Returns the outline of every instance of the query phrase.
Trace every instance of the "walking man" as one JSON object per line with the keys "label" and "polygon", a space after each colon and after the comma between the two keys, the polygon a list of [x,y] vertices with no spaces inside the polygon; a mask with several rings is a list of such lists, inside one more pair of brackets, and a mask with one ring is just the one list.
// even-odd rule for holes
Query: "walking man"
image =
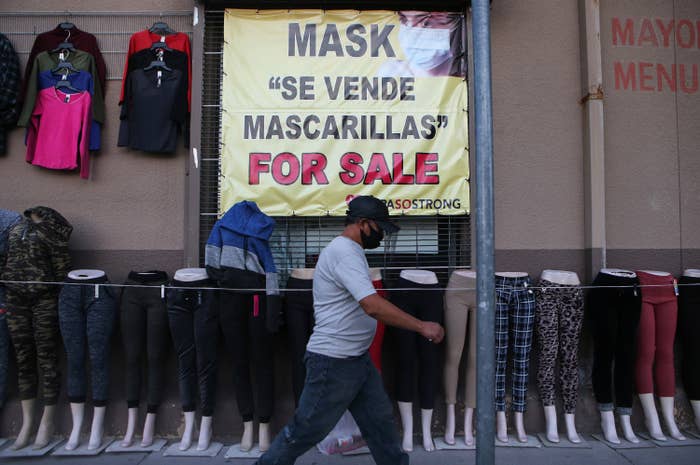
{"label": "walking man", "polygon": [[306,374],[305,384],[294,416],[276,437],[268,450],[256,463],[260,465],[292,465],[297,458],[325,437],[348,408],[358,425],[377,465],[409,465],[408,455],[401,450],[399,437],[393,416],[393,408],[384,389],[381,377],[371,362],[368,351],[376,329],[376,319],[386,324],[417,332],[437,345],[444,338],[444,329],[438,323],[417,320],[377,294],[371,282],[368,264],[363,249],[373,249],[379,246],[384,234],[397,232],[399,228],[390,220],[386,204],[372,196],[359,196],[350,201],[344,230],[320,254],[313,278],[313,290],[315,325],[305,354]]}

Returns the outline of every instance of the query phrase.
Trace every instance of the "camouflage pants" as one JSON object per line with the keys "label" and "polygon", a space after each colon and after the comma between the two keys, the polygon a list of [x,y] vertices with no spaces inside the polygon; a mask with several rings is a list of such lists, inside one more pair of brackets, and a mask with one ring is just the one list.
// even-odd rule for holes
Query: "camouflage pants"
{"label": "camouflage pants", "polygon": [[53,405],[57,403],[60,386],[60,375],[58,363],[58,343],[59,329],[57,309],[57,296],[53,293],[45,293],[38,295],[17,294],[7,289],[7,324],[15,351],[18,371],[18,381],[19,393],[22,400],[36,398],[38,393],[38,383],[37,362],[42,373],[44,405]]}

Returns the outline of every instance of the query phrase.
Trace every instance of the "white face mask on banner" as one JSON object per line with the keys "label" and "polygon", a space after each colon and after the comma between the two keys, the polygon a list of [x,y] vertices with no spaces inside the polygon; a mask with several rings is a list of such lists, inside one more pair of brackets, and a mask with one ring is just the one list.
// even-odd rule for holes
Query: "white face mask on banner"
{"label": "white face mask on banner", "polygon": [[441,65],[452,57],[450,46],[450,29],[436,29],[406,26],[402,24],[399,29],[399,42],[408,62],[413,67],[425,70],[429,70]]}

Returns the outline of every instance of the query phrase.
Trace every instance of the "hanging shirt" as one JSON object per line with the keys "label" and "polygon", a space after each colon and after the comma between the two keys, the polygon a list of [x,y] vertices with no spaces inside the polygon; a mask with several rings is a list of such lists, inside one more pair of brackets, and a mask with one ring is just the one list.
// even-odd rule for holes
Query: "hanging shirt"
{"label": "hanging shirt", "polygon": [[87,179],[89,175],[88,143],[91,123],[91,96],[87,91],[77,94],[67,94],[54,87],[50,87],[39,91],[28,128],[26,161],[34,165],[60,170],[72,170],[80,167],[80,177]]}
{"label": "hanging shirt", "polygon": [[[28,125],[35,103],[38,90],[38,74],[44,71],[55,69],[59,62],[59,53],[40,52],[37,56],[32,67],[27,84],[27,90],[19,119],[17,125],[24,127]],[[105,111],[104,100],[101,86],[96,78],[97,73],[94,58],[89,53],[78,50],[68,53],[67,59],[76,69],[89,72],[92,75],[94,84],[94,98],[90,99],[92,103],[92,113],[95,120],[102,124],[104,123],[105,115]]]}
{"label": "hanging shirt", "polygon": [[187,81],[187,97],[188,111],[190,110],[191,98],[191,53],[189,35],[180,32],[163,36],[163,34],[151,33],[148,29],[134,33],[130,38],[128,51],[123,74],[122,87],[119,103],[123,103],[125,99],[125,90],[129,69],[129,58],[137,52],[145,49],[149,49],[154,42],[160,42],[163,37],[165,37],[165,42],[168,47],[185,53],[187,57],[187,71],[186,75]]}
{"label": "hanging shirt", "polygon": [[[88,91],[94,98],[94,86],[92,76],[87,71],[80,71],[77,73],[71,73],[66,77],[72,87],[80,91]],[[50,70],[39,73],[38,80],[38,88],[41,90],[54,86],[63,78],[63,74],[54,73]],[[101,149],[101,127],[99,123],[93,119],[91,124],[89,150],[95,151]],[[67,93],[75,93],[65,88],[60,88],[61,91]]]}
{"label": "hanging shirt", "polygon": [[[186,53],[176,50],[168,51],[163,49],[163,61],[169,68],[180,70],[189,82],[189,59]],[[153,61],[158,61],[158,56],[156,51],[149,48],[137,52],[130,56],[128,60],[128,72],[141,68],[146,68]]]}
{"label": "hanging shirt", "polygon": [[0,34],[0,155],[6,154],[6,131],[15,124],[18,116],[17,103],[20,76],[19,65],[19,59],[10,41],[4,35]]}
{"label": "hanging shirt", "polygon": [[186,90],[187,82],[183,73],[178,70],[166,71],[161,71],[160,83],[157,74],[157,69],[146,71],[142,69],[137,69],[128,74],[125,95],[125,100],[122,106],[120,117],[121,121],[119,134],[118,145],[149,152],[164,153],[171,153],[175,151],[178,132],[182,132],[186,123],[188,111]]}
{"label": "hanging shirt", "polygon": [[42,52],[52,50],[58,46],[61,42],[67,41],[73,44],[76,49],[86,52],[93,56],[95,63],[95,69],[94,78],[99,84],[101,89],[105,89],[106,77],[106,65],[94,35],[74,27],[66,30],[58,26],[55,29],[39,34],[35,40],[28,58],[24,79],[25,86],[22,90],[21,95],[24,99],[27,84],[32,70],[32,66],[37,55]]}

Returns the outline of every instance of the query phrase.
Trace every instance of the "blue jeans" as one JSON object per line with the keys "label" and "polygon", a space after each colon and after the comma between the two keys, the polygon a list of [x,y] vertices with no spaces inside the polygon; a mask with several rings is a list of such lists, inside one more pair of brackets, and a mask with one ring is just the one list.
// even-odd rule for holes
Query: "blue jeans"
{"label": "blue jeans", "polygon": [[4,289],[0,284],[0,408],[3,408],[5,402],[7,393],[6,389],[7,385],[7,376],[9,352],[9,347],[10,335],[7,327],[4,304]]}
{"label": "blue jeans", "polygon": [[107,277],[91,280],[74,281],[67,279],[60,293],[58,310],[59,324],[67,356],[68,376],[67,384],[68,398],[71,403],[84,403],[86,399],[87,372],[86,374],[86,351],[90,361],[90,368],[93,406],[105,406],[108,399],[110,342],[114,327],[117,309],[116,300],[112,289],[108,287],[99,287],[99,296],[95,297],[95,286],[70,285],[71,282],[88,283],[108,283]]}
{"label": "blue jeans", "polygon": [[297,458],[324,438],[333,428],[346,410],[350,411],[358,425],[369,447],[375,462],[379,465],[408,465],[409,461],[408,455],[400,450],[398,431],[394,419],[392,406],[386,393],[380,376],[367,353],[361,356],[347,359],[333,358],[314,353],[307,352],[305,356],[306,370],[306,379],[297,410],[290,421],[275,438],[269,449],[255,464],[262,465],[292,465]]}

